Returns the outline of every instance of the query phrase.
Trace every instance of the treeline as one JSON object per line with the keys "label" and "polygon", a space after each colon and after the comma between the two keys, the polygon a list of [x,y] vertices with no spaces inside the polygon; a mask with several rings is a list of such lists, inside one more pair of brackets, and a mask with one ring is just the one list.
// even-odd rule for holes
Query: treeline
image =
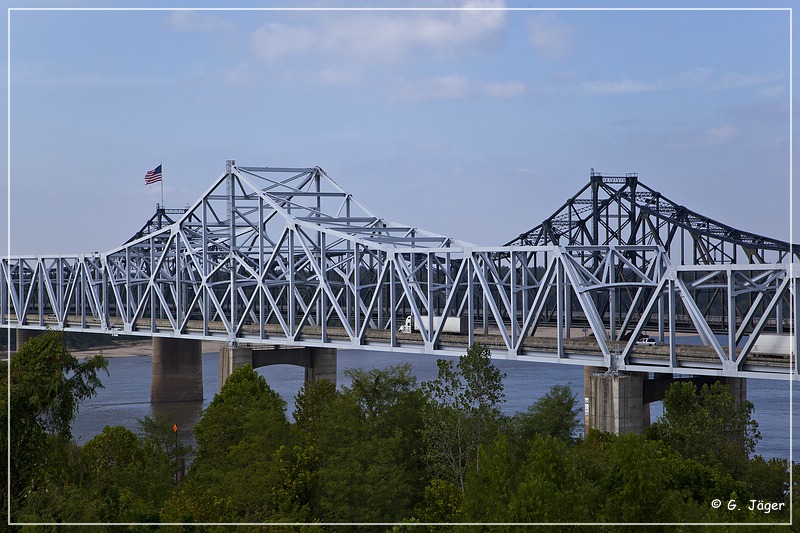
{"label": "treeline", "polygon": [[[691,383],[675,383],[664,400],[665,414],[642,435],[579,434],[577,400],[568,387],[556,386],[521,413],[509,418],[501,413],[504,376],[491,364],[489,349],[476,344],[457,361],[440,359],[437,379],[418,384],[407,364],[371,371],[350,370],[351,385],[338,390],[327,381],[306,384],[297,395],[292,423],[288,419],[285,403],[249,365],[232,373],[195,428],[197,446],[185,479],[178,472],[189,451],[176,444],[168,420],[144,418],[138,435],[120,426],[110,427],[81,447],[72,442],[69,427],[80,401],[96,392],[105,363],[101,358],[76,361],[63,347],[58,333],[33,338],[11,361],[11,516],[13,522],[80,523],[370,523],[377,532],[402,528],[404,523],[655,523],[788,522],[788,464],[752,456],[759,436],[749,403],[737,406],[721,384],[697,389]],[[191,526],[192,531],[215,530],[223,526]],[[443,526],[416,526],[438,532]],[[606,526],[604,530],[626,529],[622,526]],[[185,526],[161,526],[178,531]],[[562,529],[583,530],[575,524]],[[130,526],[143,530],[156,526]]]}

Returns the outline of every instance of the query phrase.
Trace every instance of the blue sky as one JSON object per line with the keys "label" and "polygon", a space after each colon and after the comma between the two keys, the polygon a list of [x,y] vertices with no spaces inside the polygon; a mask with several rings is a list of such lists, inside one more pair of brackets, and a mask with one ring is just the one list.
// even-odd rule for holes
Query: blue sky
{"label": "blue sky", "polygon": [[[678,203],[744,230],[789,240],[789,170],[790,34],[788,11],[311,11],[15,11],[10,12],[11,250],[12,254],[79,253],[107,250],[127,240],[153,212],[161,194],[158,185],[144,187],[144,172],[163,162],[166,205],[178,207],[194,202],[224,170],[226,158],[251,166],[319,166],[380,216],[482,245],[500,245],[545,219],[587,182],[591,167],[608,174],[639,173],[640,180]],[[126,7],[125,3],[42,3],[41,7]],[[515,7],[522,4],[489,0],[439,6]]]}

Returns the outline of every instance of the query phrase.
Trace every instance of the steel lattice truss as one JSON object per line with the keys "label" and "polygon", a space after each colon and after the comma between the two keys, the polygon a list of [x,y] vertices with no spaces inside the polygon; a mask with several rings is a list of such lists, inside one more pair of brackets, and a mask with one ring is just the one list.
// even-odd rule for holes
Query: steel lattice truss
{"label": "steel lattice truss", "polygon": [[[0,266],[1,326],[220,340],[235,343],[318,346],[456,355],[475,341],[490,346],[495,357],[600,366],[618,370],[797,379],[797,334],[791,337],[792,351],[770,353],[758,348],[758,338],[790,330],[796,311],[790,303],[798,288],[798,275],[790,264],[673,265],[663,244],[606,243],[562,246],[555,244],[494,247],[480,247],[378,218],[318,168],[242,168],[230,162],[226,170],[194,205],[150,220],[127,244],[106,253],[70,256],[4,258]],[[691,331],[702,338],[704,346],[675,345],[677,330]],[[661,346],[643,346],[634,342],[647,332],[670,341]],[[450,332],[439,317],[457,317],[464,328],[460,333]],[[417,326],[409,333],[399,331],[408,316]]]}
{"label": "steel lattice truss", "polygon": [[[629,174],[623,177],[603,175],[592,171],[589,183],[545,221],[511,241],[507,245],[582,244],[653,244],[662,246],[669,251],[672,258],[681,264],[774,263],[783,262],[791,252],[789,243],[739,230],[706,217],[672,201],[640,182],[636,174]],[[800,254],[800,248],[795,248],[795,254]]]}

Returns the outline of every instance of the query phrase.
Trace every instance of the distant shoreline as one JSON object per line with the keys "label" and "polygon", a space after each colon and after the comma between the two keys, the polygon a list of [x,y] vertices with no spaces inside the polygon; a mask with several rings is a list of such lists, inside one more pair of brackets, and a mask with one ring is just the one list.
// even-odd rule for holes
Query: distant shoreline
{"label": "distant shoreline", "polygon": [[[152,356],[152,340],[138,341],[123,345],[118,345],[100,346],[89,349],[77,351],[71,351],[70,353],[77,358],[87,358],[99,354],[107,358],[118,357],[145,356]],[[202,353],[217,352],[224,343],[213,341],[202,341]]]}

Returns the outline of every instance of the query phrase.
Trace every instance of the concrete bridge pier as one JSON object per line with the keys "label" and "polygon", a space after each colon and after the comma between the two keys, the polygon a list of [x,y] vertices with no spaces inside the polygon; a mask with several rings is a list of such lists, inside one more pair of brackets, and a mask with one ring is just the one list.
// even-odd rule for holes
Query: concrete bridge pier
{"label": "concrete bridge pier", "polygon": [[152,342],[153,351],[152,362],[151,403],[156,403],[190,401],[202,401],[203,397],[202,362],[202,341],[198,340],[163,337],[153,337]]}
{"label": "concrete bridge pier", "polygon": [[584,425],[587,432],[590,428],[621,435],[627,433],[641,433],[646,425],[649,425],[650,415],[649,404],[644,402],[644,383],[647,379],[647,374],[637,373],[607,373],[602,368],[586,366],[584,370]]}
{"label": "concrete bridge pier", "polygon": [[17,328],[16,331],[16,349],[17,351],[30,339],[46,332],[44,330],[22,329]]}
{"label": "concrete bridge pier", "polygon": [[706,384],[710,385],[718,381],[728,386],[736,404],[746,401],[746,378],[699,376],[677,379],[670,375],[656,373],[651,380],[648,374],[635,372],[619,373],[608,373],[603,368],[587,366],[584,370],[584,419],[585,433],[591,428],[620,435],[627,433],[641,433],[650,422],[650,403],[663,400],[667,389],[674,381],[689,381],[698,386]]}
{"label": "concrete bridge pier", "polygon": [[219,383],[220,389],[233,371],[249,363],[254,368],[277,364],[289,364],[305,367],[305,382],[311,382],[323,379],[336,383],[337,367],[337,352],[335,348],[306,347],[302,348],[284,347],[262,347],[258,348],[246,347],[233,347],[225,346],[220,350],[219,367]]}

